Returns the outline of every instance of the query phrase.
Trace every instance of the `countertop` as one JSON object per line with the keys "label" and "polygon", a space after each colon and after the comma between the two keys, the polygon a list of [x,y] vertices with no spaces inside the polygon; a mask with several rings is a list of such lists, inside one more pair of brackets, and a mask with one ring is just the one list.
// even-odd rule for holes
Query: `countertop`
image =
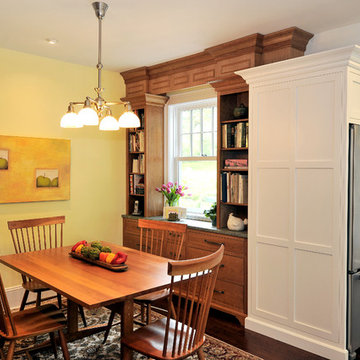
{"label": "countertop", "polygon": [[[225,228],[218,229],[218,228],[212,226],[210,222],[195,220],[186,219],[182,219],[178,222],[182,223],[187,224],[188,228],[196,230],[211,232],[216,234],[220,234],[238,237],[245,238],[247,238],[247,232],[246,230],[242,231],[232,231]],[[122,215],[123,218],[135,219],[144,218],[146,218],[141,216],[127,215]],[[155,216],[157,217],[147,217],[147,219],[149,219],[161,221],[168,221],[159,216]]]}

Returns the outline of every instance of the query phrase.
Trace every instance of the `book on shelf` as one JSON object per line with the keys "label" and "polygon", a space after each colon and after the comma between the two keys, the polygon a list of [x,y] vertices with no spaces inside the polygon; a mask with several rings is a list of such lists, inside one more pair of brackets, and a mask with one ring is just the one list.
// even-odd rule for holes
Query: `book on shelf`
{"label": "book on shelf", "polygon": [[144,154],[140,154],[138,157],[133,159],[132,164],[132,173],[138,173],[143,174],[145,169],[144,162],[145,164],[144,158],[145,160],[145,156]]}
{"label": "book on shelf", "polygon": [[225,169],[228,168],[247,168],[248,166],[248,159],[225,159],[224,163],[224,167]]}
{"label": "book on shelf", "polygon": [[233,123],[223,124],[221,129],[222,137],[222,148],[242,148],[248,146],[248,122],[240,122],[238,123]]}
{"label": "book on shelf", "polygon": [[131,195],[142,194],[144,194],[144,175],[132,174],[130,174],[129,177],[129,191]]}
{"label": "book on shelf", "polygon": [[145,147],[144,136],[144,132],[143,130],[139,130],[134,133],[130,133],[129,136],[129,152],[143,152]]}
{"label": "book on shelf", "polygon": [[236,173],[227,172],[223,172],[221,175],[221,202],[228,203],[247,204],[248,200],[248,175],[243,175]]}

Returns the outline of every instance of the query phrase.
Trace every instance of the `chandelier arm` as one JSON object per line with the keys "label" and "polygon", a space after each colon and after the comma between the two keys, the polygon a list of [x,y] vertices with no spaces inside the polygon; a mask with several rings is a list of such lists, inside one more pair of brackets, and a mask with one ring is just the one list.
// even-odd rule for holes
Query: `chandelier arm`
{"label": "chandelier arm", "polygon": [[98,62],[97,66],[98,72],[98,89],[102,89],[101,84],[101,71],[103,67],[103,64],[101,63],[102,51],[102,21],[103,17],[99,15],[98,20]]}

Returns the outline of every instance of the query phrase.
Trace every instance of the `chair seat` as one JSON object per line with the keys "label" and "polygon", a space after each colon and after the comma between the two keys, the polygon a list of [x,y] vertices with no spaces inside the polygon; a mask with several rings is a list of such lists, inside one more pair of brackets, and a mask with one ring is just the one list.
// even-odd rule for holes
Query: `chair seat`
{"label": "chair seat", "polygon": [[22,282],[22,287],[26,290],[33,292],[39,292],[43,291],[50,290],[46,285],[36,280],[32,280],[34,281],[27,281],[23,283]]}
{"label": "chair seat", "polygon": [[[175,326],[176,328],[176,321],[172,319],[170,320],[168,344],[166,357],[162,355],[163,349],[167,318],[163,318],[155,322],[140,328],[127,336],[121,339],[122,344],[149,357],[162,360],[173,359],[171,351],[173,345]],[[193,347],[191,352],[180,352],[184,357],[188,356],[197,351],[201,347],[205,340],[204,336],[195,347]],[[181,329],[182,324],[178,322],[178,329]],[[189,336],[190,336],[192,329],[189,327]]]}
{"label": "chair seat", "polygon": [[48,304],[37,307],[24,310],[12,313],[13,318],[16,330],[22,336],[18,336],[13,334],[4,337],[10,339],[14,339],[22,337],[39,335],[48,332],[52,332],[61,329],[65,328],[66,324],[66,319],[64,315],[54,304]]}
{"label": "chair seat", "polygon": [[146,294],[135,298],[134,301],[138,302],[149,303],[157,301],[168,297],[170,293],[169,289],[164,289],[162,290],[161,290]]}

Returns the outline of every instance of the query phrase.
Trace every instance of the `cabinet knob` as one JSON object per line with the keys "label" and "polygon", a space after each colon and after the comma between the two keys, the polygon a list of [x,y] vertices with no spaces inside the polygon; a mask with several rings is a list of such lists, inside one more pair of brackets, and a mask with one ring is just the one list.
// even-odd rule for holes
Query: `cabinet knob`
{"label": "cabinet knob", "polygon": [[218,290],[214,289],[214,293],[222,294],[226,293],[222,290]]}

